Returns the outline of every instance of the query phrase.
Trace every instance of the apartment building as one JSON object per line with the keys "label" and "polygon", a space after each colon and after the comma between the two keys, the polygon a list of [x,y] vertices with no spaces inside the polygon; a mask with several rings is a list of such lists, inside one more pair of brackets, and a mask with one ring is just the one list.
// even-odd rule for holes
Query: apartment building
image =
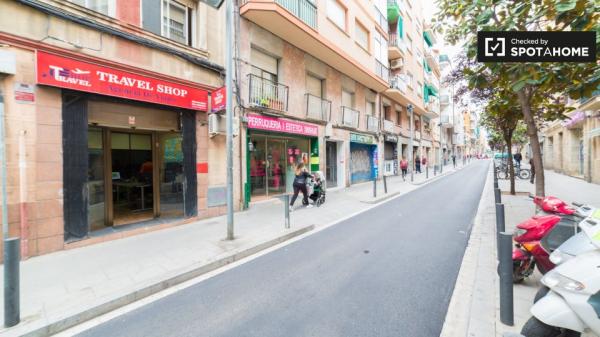
{"label": "apartment building", "polygon": [[596,91],[591,97],[583,98],[577,101],[573,101],[568,104],[576,109],[564,120],[551,122],[542,129],[542,144],[544,164],[545,168],[554,170],[561,173],[576,177],[582,178],[589,182],[600,183],[600,92]]}
{"label": "apartment building", "polygon": [[209,139],[206,120],[211,92],[222,86],[224,13],[193,0],[50,0],[28,1],[0,1],[0,89],[6,125],[8,214],[11,235],[20,233],[25,257],[117,238],[199,218],[224,214],[224,139]]}

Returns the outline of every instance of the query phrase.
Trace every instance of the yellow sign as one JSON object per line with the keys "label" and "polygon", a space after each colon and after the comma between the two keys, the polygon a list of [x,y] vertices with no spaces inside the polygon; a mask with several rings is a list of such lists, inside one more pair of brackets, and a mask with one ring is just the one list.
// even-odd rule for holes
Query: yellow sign
{"label": "yellow sign", "polygon": [[316,157],[311,157],[310,161],[311,165],[318,165],[320,162],[320,160],[318,156]]}

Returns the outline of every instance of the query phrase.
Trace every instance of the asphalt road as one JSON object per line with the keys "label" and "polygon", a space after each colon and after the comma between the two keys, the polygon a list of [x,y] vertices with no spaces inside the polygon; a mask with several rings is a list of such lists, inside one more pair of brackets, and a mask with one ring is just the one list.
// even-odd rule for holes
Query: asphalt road
{"label": "asphalt road", "polygon": [[307,337],[393,336],[398,337],[439,337],[485,180],[489,161],[478,162],[460,171],[289,245],[88,330],[79,336],[152,336]]}

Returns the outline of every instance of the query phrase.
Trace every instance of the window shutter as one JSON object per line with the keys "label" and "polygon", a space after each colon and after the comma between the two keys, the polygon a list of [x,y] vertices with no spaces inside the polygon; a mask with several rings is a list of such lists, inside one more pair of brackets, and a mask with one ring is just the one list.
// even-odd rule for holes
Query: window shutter
{"label": "window shutter", "polygon": [[251,64],[263,70],[276,75],[278,74],[277,67],[277,59],[273,57],[259,51],[255,49],[251,49]]}
{"label": "window shutter", "polygon": [[398,35],[401,39],[402,38],[404,37],[403,32],[403,20],[401,16],[399,16],[398,19],[398,30],[397,28]]}
{"label": "window shutter", "polygon": [[161,20],[162,22],[161,13],[161,0],[142,0],[142,27],[147,30],[152,32],[158,35],[161,35]]}

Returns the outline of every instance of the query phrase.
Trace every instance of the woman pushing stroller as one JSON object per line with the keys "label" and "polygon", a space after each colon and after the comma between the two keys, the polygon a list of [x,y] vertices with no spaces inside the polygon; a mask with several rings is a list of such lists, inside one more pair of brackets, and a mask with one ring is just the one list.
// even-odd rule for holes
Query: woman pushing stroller
{"label": "woman pushing stroller", "polygon": [[302,204],[309,208],[313,206],[309,204],[308,198],[307,179],[313,177],[308,171],[303,163],[299,163],[296,167],[295,172],[295,177],[293,183],[293,189],[294,193],[290,202],[289,208],[291,212],[293,210],[293,206],[298,196],[299,192],[302,192],[303,196]]}

